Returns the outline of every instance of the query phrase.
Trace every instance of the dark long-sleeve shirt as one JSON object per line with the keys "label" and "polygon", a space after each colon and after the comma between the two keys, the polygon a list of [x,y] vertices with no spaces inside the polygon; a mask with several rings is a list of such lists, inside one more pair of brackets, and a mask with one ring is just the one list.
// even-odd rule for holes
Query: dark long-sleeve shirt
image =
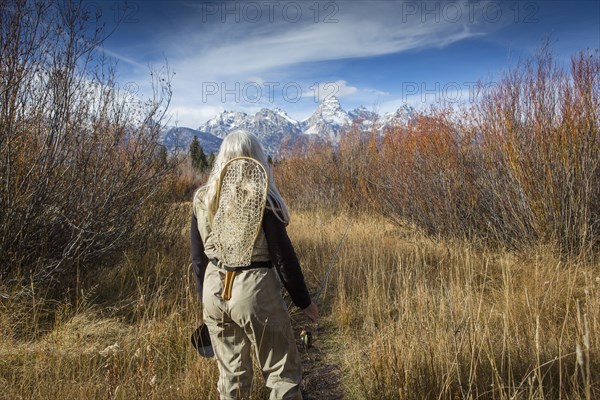
{"label": "dark long-sleeve shirt", "polygon": [[[272,211],[266,210],[263,218],[262,227],[268,243],[270,256],[273,264],[285,288],[288,292],[294,304],[300,308],[303,309],[309,306],[311,302],[310,297],[299,262],[286,230],[285,226],[275,215]],[[191,240],[193,271],[200,298],[202,298],[203,281],[207,265],[209,261],[204,251],[204,246],[198,229],[196,216],[192,215],[190,240]]]}

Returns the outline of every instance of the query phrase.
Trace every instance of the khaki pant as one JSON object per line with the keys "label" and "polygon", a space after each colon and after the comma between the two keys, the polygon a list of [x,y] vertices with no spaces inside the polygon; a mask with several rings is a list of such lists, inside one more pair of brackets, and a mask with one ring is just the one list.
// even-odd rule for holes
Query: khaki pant
{"label": "khaki pant", "polygon": [[253,375],[252,367],[251,346],[253,346],[267,385],[271,390],[270,399],[302,399],[299,386],[302,376],[301,362],[293,335],[289,316],[280,292],[281,288],[274,268],[260,268],[237,272],[235,277],[230,300],[224,301],[221,297],[225,272],[210,262],[207,268],[204,282],[203,299],[203,318],[209,330],[220,373],[218,388],[221,399],[248,399],[250,395]]}

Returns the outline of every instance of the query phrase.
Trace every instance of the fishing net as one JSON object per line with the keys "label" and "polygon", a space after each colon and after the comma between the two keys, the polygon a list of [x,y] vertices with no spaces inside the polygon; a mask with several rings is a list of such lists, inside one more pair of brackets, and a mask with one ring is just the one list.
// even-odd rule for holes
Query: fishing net
{"label": "fishing net", "polygon": [[251,158],[241,157],[230,160],[221,171],[220,188],[218,195],[218,208],[214,218],[213,227],[213,233],[216,238],[216,245],[222,263],[230,267],[241,267],[250,265],[255,241],[260,231],[268,190],[268,179],[267,174],[262,164]]}

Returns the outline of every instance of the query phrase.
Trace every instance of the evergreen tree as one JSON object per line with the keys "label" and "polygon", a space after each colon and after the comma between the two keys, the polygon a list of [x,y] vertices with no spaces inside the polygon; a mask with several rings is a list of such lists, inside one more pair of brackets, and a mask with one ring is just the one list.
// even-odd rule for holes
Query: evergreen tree
{"label": "evergreen tree", "polygon": [[211,170],[213,168],[216,156],[215,156],[214,152],[211,152],[208,158],[208,169]]}
{"label": "evergreen tree", "polygon": [[208,162],[205,154],[199,142],[198,138],[195,135],[190,145],[189,151],[191,160],[192,168],[200,173],[205,171],[208,166]]}
{"label": "evergreen tree", "polygon": [[161,167],[166,169],[168,166],[168,153],[165,145],[160,145],[158,151],[158,160],[159,164]]}

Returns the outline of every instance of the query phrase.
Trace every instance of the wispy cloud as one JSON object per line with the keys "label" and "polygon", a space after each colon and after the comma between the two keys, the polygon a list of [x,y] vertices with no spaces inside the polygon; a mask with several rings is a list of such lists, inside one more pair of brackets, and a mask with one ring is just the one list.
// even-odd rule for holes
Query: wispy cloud
{"label": "wispy cloud", "polygon": [[106,55],[120,61],[124,62],[129,65],[142,70],[148,70],[148,66],[136,61],[129,57],[123,55],[117,52],[109,50],[105,47],[98,47],[98,50],[102,52]]}
{"label": "wispy cloud", "polygon": [[278,72],[283,68],[296,67],[309,63],[376,56],[429,47],[442,47],[452,43],[482,34],[466,24],[448,21],[436,23],[424,23],[417,18],[403,20],[397,2],[374,1],[367,4],[360,2],[354,5],[350,2],[343,3],[343,13],[335,23],[316,23],[312,21],[286,22],[266,22],[261,30],[252,24],[228,24],[227,36],[223,35],[223,28],[217,21],[211,25],[215,30],[205,30],[188,41],[190,52],[178,60],[176,66],[183,71],[210,78],[232,78],[256,74],[263,74],[267,71]]}
{"label": "wispy cloud", "polygon": [[[339,79],[340,75],[327,72],[328,62],[380,56],[447,45],[484,34],[477,20],[423,22],[419,16],[407,15],[402,1],[344,1],[326,3],[335,4],[336,8],[320,10],[318,18],[310,4],[324,5],[320,2],[294,2],[305,15],[295,22],[292,14],[281,16],[282,8],[293,2],[278,2],[281,8],[273,13],[273,18],[262,10],[261,20],[252,23],[244,19],[254,16],[243,9],[245,2],[185,3],[186,9],[196,13],[194,18],[181,18],[181,26],[169,26],[168,31],[161,27],[161,35],[147,45],[163,49],[176,76],[173,81],[174,96],[171,109],[183,124],[200,125],[208,114],[229,107],[252,110],[260,106],[273,106],[273,99],[266,97],[257,102],[244,103],[244,93],[237,97],[243,101],[237,101],[234,94],[206,96],[206,85],[218,86],[218,90],[240,91],[249,83],[265,87],[265,83],[275,82],[283,86],[290,83],[304,87],[301,98],[314,97],[317,102],[328,95],[328,88],[335,87],[337,96],[358,96],[373,101],[386,93],[375,89],[361,89],[362,83]],[[124,55],[112,54],[140,71],[141,64]],[[221,4],[229,4],[229,14],[219,15]],[[305,101],[305,109],[314,108],[314,101]],[[325,83],[323,77],[338,76]],[[316,81],[318,86],[307,91]],[[239,104],[228,104],[231,99]],[[275,102],[284,100],[280,95]]]}

